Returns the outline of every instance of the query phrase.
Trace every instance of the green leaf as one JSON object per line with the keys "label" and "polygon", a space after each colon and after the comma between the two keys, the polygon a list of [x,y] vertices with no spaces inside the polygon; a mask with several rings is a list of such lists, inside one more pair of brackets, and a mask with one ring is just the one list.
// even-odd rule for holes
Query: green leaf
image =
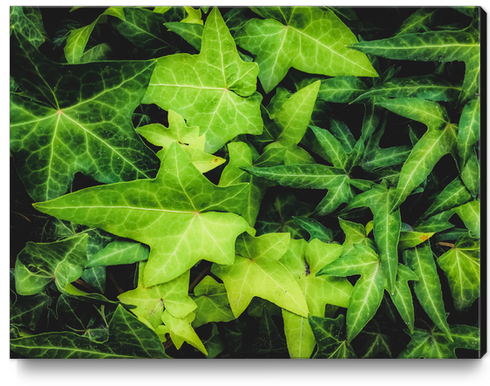
{"label": "green leaf", "polygon": [[224,163],[225,159],[204,152],[205,142],[205,135],[199,135],[199,127],[188,127],[182,117],[177,113],[170,109],[168,115],[169,127],[167,128],[160,124],[151,124],[137,128],[136,132],[153,144],[163,148],[156,154],[162,161],[172,142],[178,142],[184,151],[188,156],[195,167],[203,173],[207,172]]}
{"label": "green leaf", "polygon": [[259,12],[266,20],[252,19],[239,31],[235,37],[237,44],[254,55],[260,69],[259,78],[266,93],[270,92],[286,75],[291,66],[303,72],[333,76],[349,75],[358,76],[378,76],[365,55],[358,55],[346,46],[358,42],[354,35],[331,10],[324,10],[314,7],[293,7],[289,8],[271,7],[262,7]]}
{"label": "green leaf", "polygon": [[400,315],[412,334],[413,334],[414,330],[415,317],[412,293],[408,284],[410,280],[414,281],[418,280],[417,276],[407,267],[401,264],[398,264],[397,279],[395,283],[395,290],[391,298]]}
{"label": "green leaf", "polygon": [[57,287],[60,292],[64,292],[67,284],[74,281],[80,277],[87,262],[86,254],[87,240],[88,236],[84,233],[76,236],[52,243],[38,243],[28,242],[26,246],[17,257],[15,265],[15,274],[16,292],[20,295],[33,295],[42,291],[50,282],[54,280]]}
{"label": "green leaf", "polygon": [[383,330],[378,323],[374,322],[369,329],[364,329],[359,336],[360,341],[362,339],[363,344],[363,348],[359,351],[359,355],[362,359],[371,358],[393,358],[392,347],[392,339],[389,335],[383,334]]}
{"label": "green leaf", "polygon": [[247,192],[247,206],[242,216],[248,221],[250,226],[254,226],[256,219],[258,215],[261,203],[269,184],[263,180],[250,175],[242,170],[243,167],[251,167],[254,165],[276,165],[282,163],[285,151],[285,149],[267,149],[257,160],[253,161],[252,149],[245,142],[232,142],[227,145],[230,158],[229,162],[223,171],[218,185],[224,187],[244,183],[248,183]]}
{"label": "green leaf", "polygon": [[421,33],[413,33],[391,38],[372,41],[365,41],[350,45],[350,47],[367,54],[371,54],[384,57],[389,59],[404,60],[430,61],[441,62],[464,61],[466,65],[464,82],[460,99],[463,102],[473,97],[478,88],[479,72],[480,67],[479,62],[479,55],[480,47],[478,34],[471,30],[467,29],[462,31],[433,31]]}
{"label": "green leaf", "polygon": [[165,325],[168,329],[168,331],[173,342],[177,349],[180,349],[183,343],[186,342],[201,351],[204,355],[208,355],[207,351],[198,335],[196,333],[191,324],[195,317],[195,313],[191,313],[184,317],[179,318],[174,316],[166,310],[163,314],[162,319]]}
{"label": "green leaf", "polygon": [[461,115],[459,123],[458,132],[457,150],[460,160],[460,166],[463,167],[471,155],[473,145],[479,141],[480,135],[480,99],[478,98],[470,101],[466,104]]}
{"label": "green leaf", "polygon": [[162,26],[166,20],[166,16],[149,10],[137,7],[123,7],[124,17],[113,19],[112,23],[120,34],[130,42],[142,52],[145,59],[153,58],[176,53],[180,51],[176,41],[166,31]]}
{"label": "green leaf", "polygon": [[306,317],[308,313],[308,306],[300,288],[291,274],[285,266],[278,261],[286,251],[289,243],[289,234],[280,233],[263,235],[259,237],[252,237],[245,233],[237,239],[235,263],[229,266],[222,266],[214,265],[211,272],[219,277],[225,285],[233,314],[237,317],[245,310],[254,296],[258,296],[294,313]]}
{"label": "green leaf", "polygon": [[405,35],[422,31],[423,32],[428,32],[435,19],[434,15],[438,9],[434,9],[420,8],[411,14],[402,24],[394,35],[394,37]]}
{"label": "green leaf", "polygon": [[201,50],[202,41],[202,37],[204,29],[203,25],[199,24],[178,22],[167,22],[169,23],[164,23],[165,27],[174,32],[180,36],[195,48],[199,51]]}
{"label": "green leaf", "polygon": [[470,235],[473,237],[479,238],[481,229],[480,210],[480,200],[474,200],[469,202],[454,209],[454,210],[463,221],[466,228],[470,231]]}
{"label": "green leaf", "polygon": [[367,88],[363,81],[356,76],[337,76],[335,77],[326,79],[322,79],[318,95],[318,99],[326,102],[337,103],[352,103],[357,97],[365,92]]}
{"label": "green leaf", "polygon": [[260,321],[259,328],[259,338],[254,345],[254,349],[260,354],[268,354],[273,353],[280,352],[285,350],[286,345],[284,341],[278,328],[271,317],[267,309],[263,309],[263,314]]}
{"label": "green leaf", "polygon": [[375,185],[372,189],[356,196],[348,205],[345,209],[347,211],[354,208],[364,207],[366,206],[370,208],[373,214],[373,227],[374,239],[378,248],[381,262],[381,268],[387,281],[387,289],[392,295],[394,292],[394,288],[396,277],[398,261],[398,251],[397,249],[400,236],[401,226],[401,217],[400,210],[392,211],[392,205],[396,192],[392,189],[388,189],[384,186],[380,185]]}
{"label": "green leaf", "polygon": [[[291,240],[288,251],[279,259],[289,270],[299,285],[307,302],[309,315],[318,316],[324,316],[326,304],[343,307],[347,307],[349,303],[349,297],[353,287],[346,279],[329,276],[316,276],[317,272],[324,266],[336,260],[342,254],[342,246],[335,244],[327,244],[317,239],[313,239],[308,244],[303,240]],[[314,337],[306,318],[283,310],[284,326],[289,354],[293,358],[309,358],[313,352],[315,343]]]}
{"label": "green leaf", "polygon": [[424,242],[430,238],[436,233],[432,232],[426,232],[404,231],[400,231],[400,237],[399,241],[398,248],[402,250],[405,249],[412,248]]}
{"label": "green leaf", "polygon": [[309,233],[311,237],[310,240],[317,239],[325,243],[329,243],[333,241],[333,234],[332,230],[327,228],[323,225],[317,220],[313,218],[301,217],[293,217],[294,221]]}
{"label": "green leaf", "polygon": [[147,260],[149,255],[149,252],[147,247],[141,244],[125,240],[117,240],[107,245],[106,247],[94,255],[89,257],[87,267],[119,265],[130,264],[140,261]]}
{"label": "green leaf", "polygon": [[416,328],[411,338],[410,342],[403,351],[399,354],[398,358],[409,359],[417,359],[421,358],[430,359],[448,359],[457,358],[455,349],[459,348],[476,350],[480,350],[480,329],[476,327],[464,325],[453,325],[449,327],[453,340],[449,341],[446,334],[436,327],[431,331],[424,330]]}
{"label": "green leaf", "polygon": [[12,6],[10,8],[10,34],[11,36],[14,30],[21,34],[32,44],[37,48],[45,41],[45,32],[43,27],[42,29],[42,20],[40,24],[35,24],[32,20],[27,17],[26,12],[29,12],[28,8],[34,9],[30,7]]}
{"label": "green leaf", "polygon": [[376,85],[349,103],[357,103],[364,101],[368,98],[372,100],[376,98],[404,98],[411,97],[434,101],[456,101],[461,90],[461,86],[432,74],[424,76],[418,76],[403,78],[395,78],[385,82]]}
{"label": "green leaf", "polygon": [[420,140],[415,145],[403,166],[401,171],[396,193],[396,197],[393,204],[393,208],[399,207],[412,191],[425,180],[432,170],[437,162],[446,154],[452,151],[457,142],[455,127],[450,124],[441,130],[428,130]]}
{"label": "green leaf", "polygon": [[476,152],[472,151],[466,163],[461,172],[461,178],[473,197],[478,196],[480,191],[480,178],[481,180],[480,171],[480,164]]}
{"label": "green leaf", "polygon": [[449,251],[438,257],[437,263],[445,273],[448,279],[456,310],[460,312],[467,310],[480,295],[480,249],[478,241],[468,236],[462,236]]}
{"label": "green leaf", "polygon": [[[216,187],[194,167],[179,145],[174,142],[167,152],[159,173],[154,180],[141,180],[84,189],[48,202],[34,204],[35,208],[53,216],[100,228],[122,237],[130,238],[150,246],[150,256],[145,269],[144,280],[146,287],[169,281],[181,275],[201,259],[227,264],[233,264],[235,238],[248,228],[248,223],[235,213],[242,213],[245,195],[245,184],[226,187]],[[220,227],[225,227],[228,232],[222,232]]]}
{"label": "green leaf", "polygon": [[190,126],[200,126],[200,134],[206,134],[205,151],[213,153],[234,137],[242,133],[259,134],[263,131],[260,116],[260,107],[261,95],[255,91],[258,68],[257,63],[245,63],[239,57],[233,40],[217,8],[214,8],[208,17],[204,29],[201,52],[199,55],[177,54],[163,57],[158,60],[143,101],[146,104],[154,103],[166,110],[172,109],[184,117]]}
{"label": "green leaf", "polygon": [[351,342],[374,316],[382,301],[384,290],[384,280],[381,271],[381,266],[378,257],[373,250],[360,244],[354,244],[353,248],[334,262],[327,265],[318,272],[317,275],[327,275],[343,277],[360,274],[362,276],[356,282],[351,294],[347,312],[347,341]]}
{"label": "green leaf", "polygon": [[136,289],[128,291],[118,295],[118,299],[123,303],[137,306],[132,311],[138,318],[146,320],[154,328],[161,324],[161,320],[164,309],[169,313],[178,318],[184,318],[198,307],[188,295],[189,277],[189,270],[175,279],[166,283],[148,287],[144,285],[143,278],[146,263],[142,262],[139,265],[139,271],[138,286]]}
{"label": "green leaf", "polygon": [[85,50],[86,46],[93,31],[100,18],[106,15],[116,17],[114,18],[124,20],[124,11],[123,7],[109,7],[90,24],[86,26],[77,29],[71,30],[66,42],[64,49],[66,59],[69,64],[73,64],[80,63]]}
{"label": "green leaf", "polygon": [[235,319],[228,300],[225,285],[216,281],[215,279],[210,276],[206,276],[194,289],[194,295],[191,297],[197,305],[197,309],[195,311],[196,316],[192,324],[194,328],[196,328],[207,323],[214,322],[227,322]]}
{"label": "green leaf", "polygon": [[136,319],[130,312],[119,306],[113,315],[109,325],[109,339],[103,343],[98,343],[90,339],[71,332],[49,332],[17,339],[10,339],[10,348],[25,357],[30,358],[78,358],[107,359],[140,358],[169,358],[156,334],[145,325]]}
{"label": "green leaf", "polygon": [[448,210],[457,206],[459,206],[467,202],[471,199],[471,196],[459,177],[457,177],[447,185],[436,197],[432,204],[422,216],[422,218],[427,218],[434,215]]}
{"label": "green leaf", "polygon": [[12,74],[23,91],[22,95],[11,94],[11,134],[10,143],[17,170],[28,192],[36,202],[55,198],[65,193],[71,186],[75,173],[80,172],[100,182],[110,183],[141,178],[152,178],[156,174],[158,159],[150,149],[146,147],[134,131],[131,121],[132,113],[141,101],[153,67],[153,63],[144,61],[132,62],[104,62],[79,65],[67,65],[57,64],[48,60],[23,38],[14,33],[12,63]]}
{"label": "green leaf", "polygon": [[445,333],[447,338],[452,340],[449,326],[446,319],[447,318],[442,293],[441,286],[436,266],[429,243],[425,242],[421,246],[410,249],[403,250],[403,258],[405,265],[414,272],[418,279],[414,284],[414,291],[423,309],[436,325]]}
{"label": "green leaf", "polygon": [[313,316],[309,316],[308,320],[318,345],[318,349],[313,358],[321,358],[332,359],[330,358],[347,359],[356,358],[356,354],[347,340],[341,340],[341,335],[344,324],[345,317],[341,314],[335,319]]}

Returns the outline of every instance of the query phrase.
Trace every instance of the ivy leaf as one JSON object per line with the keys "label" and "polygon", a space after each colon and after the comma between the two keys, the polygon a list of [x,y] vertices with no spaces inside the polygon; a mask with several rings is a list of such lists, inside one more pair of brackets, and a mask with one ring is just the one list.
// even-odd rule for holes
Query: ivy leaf
{"label": "ivy leaf", "polygon": [[471,198],[470,194],[462,182],[460,177],[457,177],[447,185],[436,197],[432,204],[422,216],[421,218],[427,218],[434,215],[456,207],[468,202]]}
{"label": "ivy leaf", "polygon": [[473,237],[480,238],[481,225],[480,214],[480,200],[473,200],[469,202],[454,209],[454,212],[458,214],[461,219],[464,223],[466,228],[470,231],[470,235]]}
{"label": "ivy leaf", "polygon": [[186,342],[201,351],[204,355],[208,355],[207,351],[198,335],[196,333],[191,324],[195,317],[193,312],[184,317],[179,318],[174,316],[166,310],[163,314],[162,319],[168,331],[173,342],[177,349],[180,349],[183,343]]}
{"label": "ivy leaf", "polygon": [[421,31],[428,32],[430,27],[434,21],[435,17],[433,16],[438,9],[420,8],[414,12],[406,19],[404,21],[395,34],[394,37],[400,36]]}
{"label": "ivy leaf", "polygon": [[393,202],[393,209],[398,208],[413,190],[425,180],[432,170],[437,162],[446,154],[450,153],[456,145],[457,141],[455,125],[449,124],[441,130],[428,130],[420,140],[415,145],[401,170],[395,198]]}
{"label": "ivy leaf", "polygon": [[466,163],[461,172],[461,178],[467,188],[470,192],[472,197],[478,196],[480,191],[480,164],[476,152],[472,151]]}
{"label": "ivy leaf", "polygon": [[437,258],[437,263],[444,272],[448,279],[456,310],[460,312],[467,310],[480,295],[480,250],[479,241],[466,235],[459,239],[452,249]]}
{"label": "ivy leaf", "polygon": [[22,37],[14,33],[13,37],[12,74],[23,91],[22,95],[11,94],[11,149],[19,175],[31,197],[37,202],[55,198],[65,193],[70,187],[76,172],[80,172],[100,182],[110,183],[141,178],[150,178],[156,175],[158,159],[150,149],[146,147],[134,131],[131,121],[131,115],[140,102],[154,66],[153,62],[104,62],[79,65],[62,65],[49,61]]}
{"label": "ivy leaf", "polygon": [[110,243],[104,248],[96,254],[89,256],[88,260],[87,267],[91,267],[106,266],[130,264],[141,261],[148,260],[149,252],[147,247],[141,244],[126,240],[117,240]]}
{"label": "ivy leaf", "polygon": [[392,358],[393,356],[391,345],[391,338],[389,335],[383,334],[382,330],[379,324],[374,321],[374,322],[372,327],[363,330],[358,338],[363,340],[363,347],[359,354],[362,359],[369,358]]}
{"label": "ivy leaf", "polygon": [[149,287],[144,286],[143,275],[146,263],[140,261],[139,266],[138,288],[128,291],[117,296],[122,303],[137,306],[131,311],[139,318],[148,322],[154,329],[161,324],[161,320],[164,309],[169,313],[178,318],[184,318],[198,307],[188,295],[189,277],[189,270],[170,282]]}
{"label": "ivy leaf", "polygon": [[20,295],[33,295],[42,291],[53,279],[59,291],[63,293],[67,284],[74,281],[80,277],[87,261],[86,254],[87,240],[88,236],[84,233],[73,237],[51,243],[38,243],[28,242],[26,246],[17,257],[15,265],[15,274],[16,292]]}
{"label": "ivy leaf", "polygon": [[298,201],[292,192],[279,192],[275,197],[273,202],[263,208],[259,214],[255,227],[258,235],[270,233],[285,232],[290,233],[292,238],[306,238],[309,236],[302,227],[297,224],[293,217],[301,215],[311,215],[315,207],[310,204]]}
{"label": "ivy leaf", "polygon": [[404,231],[400,231],[400,237],[399,241],[398,248],[402,250],[404,249],[413,248],[431,238],[435,233],[433,232],[426,232]]}
{"label": "ivy leaf", "polygon": [[162,146],[162,150],[158,151],[157,156],[162,160],[171,144],[175,142],[179,143],[194,165],[197,168],[203,173],[207,172],[224,163],[225,159],[209,154],[204,152],[205,142],[205,134],[199,136],[199,127],[188,127],[182,117],[177,113],[170,109],[168,115],[169,127],[167,128],[160,124],[150,124],[136,129],[136,132],[144,137],[148,141],[157,146]]}
{"label": "ivy leaf", "polygon": [[[10,35],[12,35],[13,31],[17,31],[23,35],[27,40],[37,48],[45,41],[45,32],[43,27],[42,29],[42,21],[38,27],[33,21],[29,19],[25,13],[27,7],[17,6],[11,6],[9,15],[10,21]],[[41,26],[42,30],[39,28]]]}
{"label": "ivy leaf", "polygon": [[122,306],[118,306],[109,323],[109,339],[103,343],[98,343],[88,338],[72,332],[49,332],[10,340],[10,348],[25,357],[32,358],[73,358],[112,359],[135,358],[168,358],[157,335],[144,324],[136,319],[130,312],[125,310]]}
{"label": "ivy leaf", "polygon": [[308,313],[308,306],[300,288],[291,274],[283,264],[278,261],[287,250],[290,238],[289,234],[281,233],[252,237],[245,233],[237,239],[235,263],[229,266],[222,266],[214,265],[211,272],[217,276],[224,282],[233,314],[237,317],[245,310],[254,296],[258,296],[294,313],[306,317]]}
{"label": "ivy leaf", "polygon": [[414,291],[423,309],[436,325],[445,333],[447,338],[452,340],[449,326],[446,319],[447,318],[442,294],[441,286],[435,262],[433,258],[429,242],[425,242],[420,246],[404,250],[402,255],[405,265],[413,271],[419,280],[414,283]]}
{"label": "ivy leaf", "polygon": [[366,102],[366,98],[372,101],[376,98],[400,98],[413,97],[433,101],[456,101],[461,90],[461,86],[453,83],[438,76],[433,74],[424,76],[420,76],[401,78],[395,78],[385,82],[377,84],[349,103],[355,103]]}
{"label": "ivy leaf", "polygon": [[262,98],[259,93],[255,92],[258,67],[256,63],[245,63],[239,57],[233,40],[217,8],[214,8],[207,18],[204,28],[201,53],[199,55],[177,54],[163,57],[158,60],[143,101],[146,104],[154,103],[166,110],[172,109],[184,117],[190,126],[200,126],[200,134],[206,134],[205,152],[213,153],[240,133],[259,134],[263,131],[260,115],[260,102]]}
{"label": "ivy leaf", "polygon": [[322,10],[318,8],[292,7],[288,8],[274,7],[262,7],[259,12],[265,19],[252,19],[234,36],[237,44],[254,55],[260,69],[259,78],[266,93],[270,92],[286,75],[290,67],[309,73],[331,76],[351,75],[376,77],[378,75],[365,55],[359,55],[345,47],[358,41],[355,36],[331,10]]}
{"label": "ivy leaf", "polygon": [[294,221],[309,233],[311,237],[310,240],[317,239],[325,243],[329,243],[333,241],[333,234],[332,230],[327,228],[323,225],[317,220],[313,218],[299,217],[293,217]]}
{"label": "ivy leaf", "polygon": [[464,61],[466,66],[464,81],[460,98],[460,102],[464,102],[473,96],[478,88],[478,83],[480,68],[479,54],[480,48],[478,34],[471,30],[467,29],[462,31],[433,31],[421,33],[414,33],[396,37],[371,41],[364,41],[350,45],[350,47],[367,54],[371,54],[384,57],[389,59],[404,60],[410,60],[442,62]]}
{"label": "ivy leaf", "polygon": [[399,354],[398,358],[411,359],[416,359],[423,358],[427,359],[446,358],[457,358],[455,351],[458,348],[480,350],[480,328],[464,325],[454,325],[449,326],[451,335],[453,340],[448,340],[446,333],[442,331],[437,327],[430,331],[416,328],[411,337],[411,341],[403,351]]}
{"label": "ivy leaf", "polygon": [[394,189],[388,189],[382,185],[375,185],[371,190],[357,195],[344,210],[348,211],[352,209],[366,206],[370,208],[373,214],[374,230],[374,238],[379,251],[381,263],[381,268],[387,280],[388,291],[393,295],[398,263],[398,251],[397,249],[400,236],[401,226],[401,215],[399,209],[393,212],[391,211],[394,198],[396,193]]}
{"label": "ivy leaf", "polygon": [[[233,264],[235,238],[248,228],[248,223],[235,213],[242,213],[245,200],[245,184],[221,188],[213,184],[194,167],[179,145],[175,143],[170,146],[161,165],[160,172],[154,180],[139,180],[84,189],[48,202],[34,204],[36,209],[56,217],[103,229],[118,236],[130,238],[150,246],[150,254],[144,275],[144,282],[147,287],[175,279],[190,268],[201,259],[227,264]],[[221,232],[222,227],[226,228],[228,232]]]}
{"label": "ivy leaf", "polygon": [[397,279],[395,283],[395,287],[394,294],[390,295],[393,302],[396,308],[406,325],[408,326],[410,333],[414,333],[414,327],[415,317],[412,293],[408,284],[408,281],[415,281],[419,279],[409,268],[402,264],[398,264]]}
{"label": "ivy leaf", "polygon": [[207,323],[214,322],[227,322],[235,319],[228,300],[226,289],[224,284],[218,282],[210,276],[206,276],[194,289],[194,293],[191,297],[198,307],[195,311],[196,316],[192,324],[194,328],[196,328]]}
{"label": "ivy leaf", "polygon": [[106,16],[112,16],[118,19],[124,20],[125,14],[123,7],[109,7],[102,13],[89,25],[77,29],[71,30],[66,42],[64,49],[65,57],[69,64],[73,64],[80,63],[84,53],[85,49],[93,30],[101,17]]}
{"label": "ivy leaf", "polygon": [[[307,302],[309,315],[324,317],[325,313],[325,308],[327,304],[343,307],[347,307],[349,303],[349,297],[352,290],[352,286],[347,279],[328,276],[316,276],[317,272],[324,266],[336,260],[342,252],[342,246],[335,244],[327,244],[317,239],[313,239],[308,244],[303,240],[291,240],[288,251],[279,259],[289,270],[299,285]],[[284,326],[289,354],[293,358],[309,358],[313,352],[315,344],[314,335],[306,318],[283,310]]]}
{"label": "ivy leaf", "polygon": [[335,319],[313,316],[309,316],[308,320],[318,345],[318,349],[313,358],[324,358],[328,359],[332,358],[347,359],[356,358],[356,354],[348,341],[341,339],[341,335],[344,324],[345,315],[341,314]]}
{"label": "ivy leaf", "polygon": [[480,99],[478,98],[470,101],[466,104],[461,115],[458,128],[458,132],[457,149],[460,160],[460,165],[462,168],[470,157],[473,145],[479,141],[480,135]]}
{"label": "ivy leaf", "polygon": [[384,287],[384,279],[380,269],[381,265],[377,255],[372,249],[361,244],[354,244],[353,248],[334,262],[327,265],[320,270],[316,275],[328,275],[340,277],[345,277],[353,275],[362,275],[357,281],[352,291],[347,311],[347,342],[351,342],[362,330],[369,321],[373,318],[383,299]]}

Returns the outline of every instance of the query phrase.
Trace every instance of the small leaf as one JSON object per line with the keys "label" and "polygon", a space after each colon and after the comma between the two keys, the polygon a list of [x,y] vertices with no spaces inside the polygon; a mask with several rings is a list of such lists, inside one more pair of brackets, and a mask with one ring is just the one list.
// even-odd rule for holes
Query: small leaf
{"label": "small leaf", "polygon": [[460,160],[460,166],[463,167],[466,163],[471,154],[473,145],[477,143],[480,137],[480,99],[476,98],[468,102],[465,106],[460,118],[458,132],[457,149]]}
{"label": "small leaf", "polygon": [[398,248],[402,250],[405,249],[412,248],[424,242],[433,236],[434,232],[429,233],[409,231],[402,231],[400,234],[400,238]]}
{"label": "small leaf", "polygon": [[321,317],[309,316],[308,320],[315,336],[315,339],[318,345],[318,349],[313,358],[338,358],[345,359],[356,358],[356,354],[350,345],[346,340],[341,340],[340,336],[344,325],[344,315],[341,314],[335,319]]}
{"label": "small leaf", "polygon": [[180,349],[183,343],[186,342],[201,351],[204,355],[208,355],[207,351],[198,335],[196,333],[191,324],[195,317],[195,313],[190,313],[185,317],[181,318],[175,317],[166,310],[163,314],[162,319],[165,325],[168,329],[168,331],[173,342],[177,349]]}
{"label": "small leaf", "polygon": [[147,247],[141,244],[123,240],[117,240],[107,245],[106,247],[94,255],[89,257],[87,267],[107,266],[116,265],[131,264],[140,261],[147,260],[149,255],[149,251]]}
{"label": "small leaf", "polygon": [[480,210],[480,200],[474,200],[465,204],[454,209],[454,212],[457,213],[464,223],[466,228],[470,231],[470,235],[473,237],[479,238],[481,229]]}
{"label": "small leaf", "polygon": [[408,284],[410,280],[414,281],[418,280],[417,276],[407,267],[401,264],[398,264],[397,280],[395,283],[395,290],[391,298],[400,315],[412,334],[413,334],[415,320],[412,293]]}

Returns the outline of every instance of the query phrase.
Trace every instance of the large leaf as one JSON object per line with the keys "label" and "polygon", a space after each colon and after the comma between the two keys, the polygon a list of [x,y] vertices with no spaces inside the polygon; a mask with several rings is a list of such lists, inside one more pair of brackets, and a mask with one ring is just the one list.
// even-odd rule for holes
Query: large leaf
{"label": "large leaf", "polygon": [[330,10],[323,10],[312,7],[293,7],[289,8],[273,7],[262,7],[259,14],[266,19],[251,19],[235,36],[237,44],[253,54],[260,68],[259,77],[266,93],[270,92],[285,76],[290,67],[306,72],[331,76],[351,75],[358,76],[378,76],[366,56],[357,54],[346,46],[357,42],[356,37],[342,21]]}
{"label": "large leaf", "polygon": [[442,255],[438,257],[437,263],[445,273],[448,279],[456,310],[459,311],[464,311],[472,305],[475,300],[480,296],[480,249],[478,240],[472,238],[468,236],[462,236],[452,248]]}
{"label": "large leaf", "polygon": [[[179,276],[201,259],[227,264],[233,263],[235,238],[249,227],[247,222],[235,213],[241,213],[245,202],[245,184],[221,188],[213,184],[192,165],[178,143],[173,143],[167,152],[159,173],[155,179],[134,181],[85,189],[48,202],[35,204],[36,209],[53,216],[100,228],[117,235],[133,239],[150,246],[150,256],[145,269],[144,280],[146,287],[169,281]],[[228,232],[221,232],[222,227],[226,228]]]}
{"label": "large leaf", "polygon": [[109,340],[99,344],[88,337],[81,336],[72,332],[49,332],[17,339],[10,339],[10,349],[28,358],[56,358],[60,359],[73,358],[112,359],[141,358],[169,358],[156,334],[144,324],[137,320],[130,312],[119,306],[113,315],[109,323]]}
{"label": "large leaf", "polygon": [[159,161],[152,151],[146,147],[134,131],[131,121],[132,112],[139,105],[155,63],[145,61],[133,62],[105,62],[77,65],[62,65],[49,61],[21,36],[15,33],[11,36],[13,49],[11,73],[22,90],[23,94],[12,94],[10,115],[11,129],[11,149],[19,175],[34,201],[43,201],[63,195],[70,187],[76,172],[80,172],[101,182],[110,183],[141,178],[151,178],[155,176]]}
{"label": "large leaf", "polygon": [[21,295],[33,295],[42,291],[50,282],[54,280],[57,287],[60,292],[65,292],[66,285],[74,281],[80,277],[87,262],[86,251],[88,234],[81,234],[76,236],[52,243],[38,243],[28,242],[26,246],[17,257],[15,268],[15,274],[16,292]]}
{"label": "large leaf", "polygon": [[429,242],[425,242],[421,246],[410,249],[403,250],[403,258],[405,265],[413,271],[419,280],[414,283],[414,291],[420,303],[427,314],[438,327],[445,333],[447,338],[451,340],[451,332],[447,320],[440,282],[435,262],[433,258]]}
{"label": "large leaf", "polygon": [[201,51],[199,55],[177,54],[163,57],[158,60],[143,102],[147,104],[155,103],[166,110],[172,109],[187,119],[189,126],[200,126],[200,134],[206,134],[205,151],[213,153],[234,137],[241,133],[258,134],[262,133],[262,122],[260,116],[260,94],[255,92],[258,67],[256,63],[245,63],[239,57],[233,40],[218,10],[215,7],[208,17],[205,24]]}
{"label": "large leaf", "polygon": [[217,276],[224,282],[233,314],[237,317],[245,310],[254,296],[260,297],[296,314],[306,317],[308,313],[308,307],[302,291],[292,275],[284,265],[278,261],[287,250],[290,239],[289,234],[281,233],[263,235],[255,238],[245,233],[237,239],[236,255],[234,264],[229,266],[222,266],[214,265],[211,272]]}

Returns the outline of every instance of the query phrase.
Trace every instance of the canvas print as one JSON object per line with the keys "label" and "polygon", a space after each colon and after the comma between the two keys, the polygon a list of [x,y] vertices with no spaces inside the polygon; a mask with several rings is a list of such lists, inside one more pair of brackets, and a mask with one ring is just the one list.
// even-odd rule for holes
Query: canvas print
{"label": "canvas print", "polygon": [[486,15],[480,7],[174,7],[43,7],[11,6],[10,11],[10,237],[10,358],[326,358],[479,358],[486,352],[480,259],[481,206],[480,79],[480,32]]}

